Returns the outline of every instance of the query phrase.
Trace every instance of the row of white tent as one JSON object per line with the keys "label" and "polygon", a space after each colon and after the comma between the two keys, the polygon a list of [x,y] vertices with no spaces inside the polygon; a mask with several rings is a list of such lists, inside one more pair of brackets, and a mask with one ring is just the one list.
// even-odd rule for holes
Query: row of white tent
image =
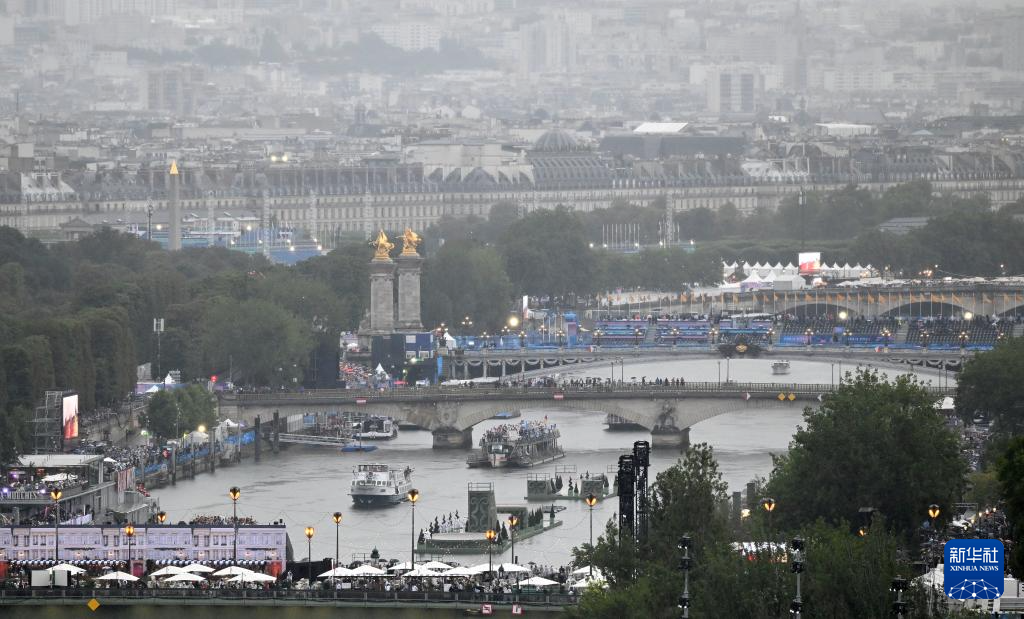
{"label": "row of white tent", "polygon": [[[772,264],[759,262],[752,264],[748,262],[739,263],[735,262],[730,263],[722,262],[723,278],[727,279],[731,277],[742,278],[755,274],[762,280],[771,276],[778,277],[799,275],[799,267],[795,266],[791,262],[784,266],[780,263]],[[852,266],[847,263],[841,266],[836,263],[832,265],[822,264],[818,274],[827,277],[848,279],[864,277],[869,277],[876,273],[872,265],[863,266],[859,263]]]}

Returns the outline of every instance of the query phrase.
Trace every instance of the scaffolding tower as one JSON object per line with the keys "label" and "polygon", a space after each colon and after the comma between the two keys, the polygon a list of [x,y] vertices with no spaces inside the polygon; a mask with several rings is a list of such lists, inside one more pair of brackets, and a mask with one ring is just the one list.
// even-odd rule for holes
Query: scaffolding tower
{"label": "scaffolding tower", "polygon": [[32,448],[34,454],[51,453],[61,452],[62,443],[62,408],[64,391],[46,391],[43,405],[35,407],[31,428],[32,432]]}

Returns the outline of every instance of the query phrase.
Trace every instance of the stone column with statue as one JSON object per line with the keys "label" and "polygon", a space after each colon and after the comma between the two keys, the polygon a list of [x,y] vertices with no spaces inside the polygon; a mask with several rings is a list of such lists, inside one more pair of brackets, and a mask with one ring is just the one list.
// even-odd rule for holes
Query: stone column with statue
{"label": "stone column with statue", "polygon": [[394,312],[394,262],[390,256],[390,252],[395,246],[381,229],[373,244],[376,249],[375,254],[370,263],[370,308],[369,325],[371,333],[392,333],[395,327]]}
{"label": "stone column with statue", "polygon": [[403,248],[396,260],[398,281],[398,306],[396,327],[400,330],[422,331],[421,317],[421,271],[423,259],[417,252],[417,248],[423,239],[407,227],[402,237]]}

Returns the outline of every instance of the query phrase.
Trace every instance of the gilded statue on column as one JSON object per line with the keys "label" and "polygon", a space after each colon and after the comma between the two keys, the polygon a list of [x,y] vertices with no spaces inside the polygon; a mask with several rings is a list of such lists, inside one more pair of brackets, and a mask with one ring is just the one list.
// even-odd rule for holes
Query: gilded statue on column
{"label": "gilded statue on column", "polygon": [[422,241],[421,237],[410,228],[406,228],[402,238],[403,247],[401,255],[408,256],[418,256],[417,247]]}
{"label": "gilded statue on column", "polygon": [[380,230],[378,236],[372,243],[376,249],[374,257],[375,260],[390,260],[390,251],[396,247],[394,243],[390,242],[387,236],[383,230]]}

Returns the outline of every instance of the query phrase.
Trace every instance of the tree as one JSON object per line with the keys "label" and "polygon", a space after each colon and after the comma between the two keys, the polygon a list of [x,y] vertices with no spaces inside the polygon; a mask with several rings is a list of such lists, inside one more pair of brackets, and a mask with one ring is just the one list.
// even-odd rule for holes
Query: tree
{"label": "tree", "polygon": [[474,323],[474,330],[497,332],[505,323],[511,304],[511,284],[506,274],[501,257],[493,248],[483,246],[471,241],[453,241],[445,244],[425,265],[422,286],[424,323],[429,326],[440,324],[456,325],[465,316],[470,316]]}
{"label": "tree", "polygon": [[994,433],[1000,436],[1011,436],[1024,433],[1024,383],[1019,378],[1024,375],[1024,339],[1012,338],[997,345],[993,350],[980,353],[966,362],[958,378],[956,398],[957,414],[968,423],[980,414],[992,421]]}
{"label": "tree", "polygon": [[1007,519],[1011,527],[1011,537],[1013,541],[1012,551],[1006,559],[1009,571],[1018,578],[1024,577],[1024,436],[1019,436],[1012,439],[1004,453],[997,463],[997,477],[1000,484]]}
{"label": "tree", "polygon": [[551,210],[538,210],[511,225],[501,239],[500,248],[505,259],[508,275],[517,294],[562,296],[577,293],[589,292],[592,287],[592,266],[588,241],[580,220],[571,212],[563,208]]}
{"label": "tree", "polygon": [[202,426],[212,429],[217,422],[216,407],[214,397],[200,385],[190,385],[170,391],[159,391],[150,398],[142,422],[154,435],[164,439],[177,438]]}
{"label": "tree", "polygon": [[774,518],[783,526],[795,527],[822,518],[833,524],[856,518],[861,507],[869,506],[880,510],[894,531],[907,535],[916,530],[925,518],[925,509],[931,503],[950,506],[962,496],[967,466],[960,453],[958,440],[934,408],[935,397],[908,375],[889,382],[875,371],[863,371],[849,378],[815,410],[808,408],[804,414],[806,426],[797,430],[787,454],[776,456],[767,491],[777,502]]}

